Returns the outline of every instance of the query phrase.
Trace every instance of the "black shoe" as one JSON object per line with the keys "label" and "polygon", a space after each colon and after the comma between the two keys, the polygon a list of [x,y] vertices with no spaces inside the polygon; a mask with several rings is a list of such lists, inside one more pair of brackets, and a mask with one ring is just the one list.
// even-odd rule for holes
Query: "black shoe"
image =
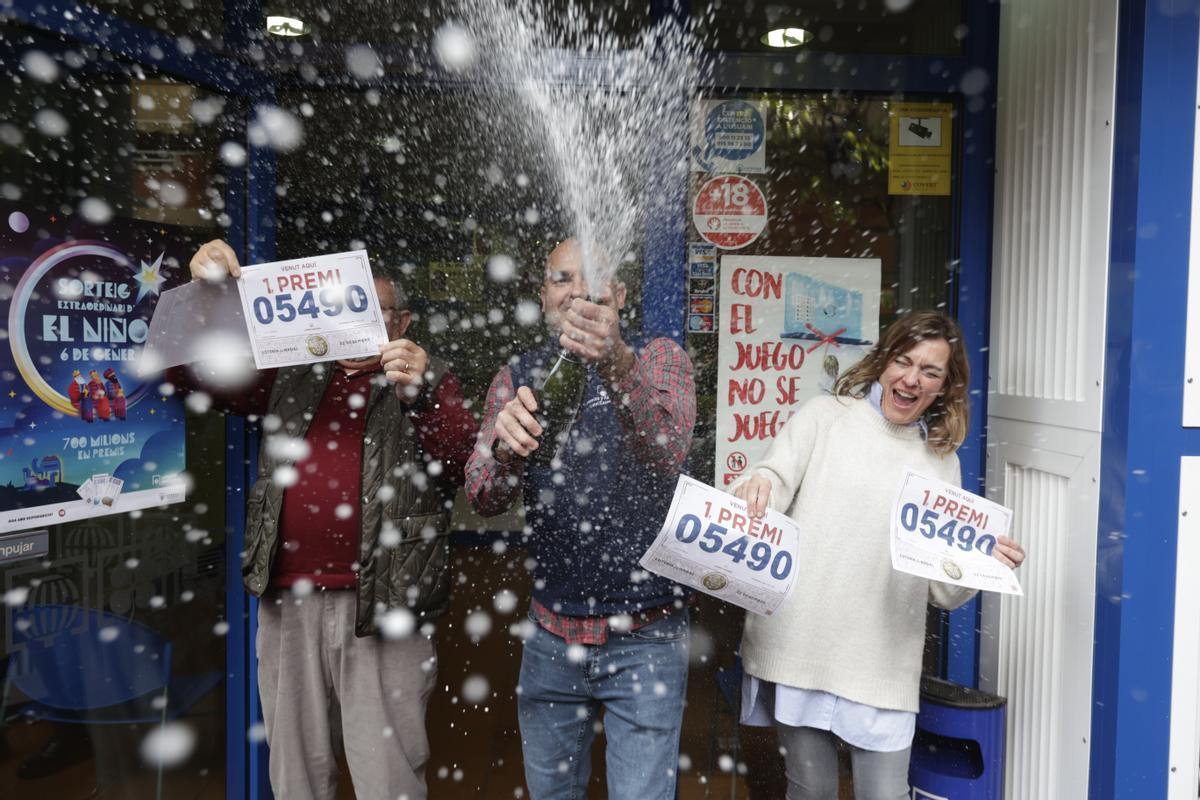
{"label": "black shoe", "polygon": [[21,762],[17,770],[18,777],[23,780],[32,780],[46,777],[91,758],[92,752],[90,738],[85,727],[81,725],[61,725],[56,727],[48,739],[38,751]]}

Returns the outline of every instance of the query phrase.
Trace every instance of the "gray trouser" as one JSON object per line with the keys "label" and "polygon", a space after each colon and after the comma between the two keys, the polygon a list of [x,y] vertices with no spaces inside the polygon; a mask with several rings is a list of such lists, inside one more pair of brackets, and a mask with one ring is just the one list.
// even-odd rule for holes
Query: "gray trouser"
{"label": "gray trouser", "polygon": [[[805,727],[794,727],[776,723],[780,744],[785,750],[785,769],[788,783],[787,800],[838,800],[837,738],[832,732]],[[893,752],[874,752],[850,746],[855,800],[909,800],[908,772],[911,748]]]}
{"label": "gray trouser", "polygon": [[269,776],[275,796],[287,800],[333,800],[339,776],[335,753],[343,747],[356,795],[361,800],[425,800],[424,769],[430,755],[424,715],[437,678],[432,640],[417,633],[407,639],[391,641],[377,637],[357,638],[354,633],[355,591],[317,591],[300,601],[289,594],[265,597],[259,604],[257,639],[259,689],[269,748]]}

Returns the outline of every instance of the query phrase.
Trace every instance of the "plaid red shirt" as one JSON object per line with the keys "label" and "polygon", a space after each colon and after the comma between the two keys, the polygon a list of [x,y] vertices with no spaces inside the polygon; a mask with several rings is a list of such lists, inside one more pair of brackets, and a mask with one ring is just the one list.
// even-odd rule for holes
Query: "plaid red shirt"
{"label": "plaid red shirt", "polygon": [[[614,387],[609,387],[618,421],[625,435],[625,443],[639,461],[667,475],[678,473],[686,458],[695,421],[695,387],[691,361],[679,345],[671,339],[657,337],[636,355],[633,368]],[[493,456],[496,417],[505,404],[515,395],[511,370],[506,366],[500,369],[489,388],[484,416],[475,449],[466,466],[466,488],[469,499],[477,512],[486,517],[502,513],[520,497],[524,460],[515,458],[507,464],[500,464]]]}
{"label": "plaid red shirt", "polygon": [[677,601],[634,615],[620,615],[609,617],[577,617],[558,614],[532,598],[531,610],[538,624],[547,631],[565,640],[568,645],[601,645],[606,644],[610,629],[620,632],[634,631],[677,613],[684,606]]}

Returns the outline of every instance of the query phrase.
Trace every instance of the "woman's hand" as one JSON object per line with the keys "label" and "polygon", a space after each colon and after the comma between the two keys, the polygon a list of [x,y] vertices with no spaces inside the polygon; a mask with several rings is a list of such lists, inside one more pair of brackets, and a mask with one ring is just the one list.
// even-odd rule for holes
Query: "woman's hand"
{"label": "woman's hand", "polygon": [[1014,569],[1020,566],[1026,555],[1023,547],[1015,540],[1005,536],[999,536],[993,549],[993,556],[1007,566]]}
{"label": "woman's hand", "polygon": [[767,479],[755,474],[736,487],[733,495],[746,502],[750,518],[763,518],[769,502],[771,491],[771,482]]}

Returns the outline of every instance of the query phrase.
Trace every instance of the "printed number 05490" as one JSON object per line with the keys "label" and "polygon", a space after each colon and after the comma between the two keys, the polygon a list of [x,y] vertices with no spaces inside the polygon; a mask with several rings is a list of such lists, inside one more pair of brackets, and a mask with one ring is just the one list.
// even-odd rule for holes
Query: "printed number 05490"
{"label": "printed number 05490", "polygon": [[701,550],[708,553],[720,552],[728,556],[735,564],[745,560],[749,569],[758,572],[768,568],[773,579],[782,581],[789,575],[793,565],[792,554],[785,550],[774,551],[768,542],[759,540],[753,541],[744,534],[726,543],[727,528],[711,522],[706,527],[701,519],[695,515],[688,514],[681,517],[675,532],[676,539],[685,544],[696,542]]}
{"label": "printed number 05490", "polygon": [[917,532],[919,527],[921,535],[928,539],[942,538],[949,548],[956,545],[963,551],[970,551],[973,547],[987,555],[991,555],[996,539],[987,533],[979,537],[975,528],[968,525],[958,526],[958,520],[953,518],[944,524],[939,526],[941,515],[936,511],[926,508],[922,513],[920,507],[915,503],[907,503],[900,509],[900,525],[909,532]]}
{"label": "printed number 05490", "polygon": [[314,299],[314,290],[307,290],[301,295],[298,304],[293,304],[292,293],[273,294],[274,306],[271,298],[264,296],[256,297],[253,302],[253,311],[259,323],[265,325],[269,324],[277,317],[282,322],[289,322],[301,315],[309,316],[315,320],[322,313],[330,317],[339,315],[345,306],[357,314],[366,310],[369,303],[366,291],[359,285],[351,285],[346,287],[328,287],[321,289]]}

